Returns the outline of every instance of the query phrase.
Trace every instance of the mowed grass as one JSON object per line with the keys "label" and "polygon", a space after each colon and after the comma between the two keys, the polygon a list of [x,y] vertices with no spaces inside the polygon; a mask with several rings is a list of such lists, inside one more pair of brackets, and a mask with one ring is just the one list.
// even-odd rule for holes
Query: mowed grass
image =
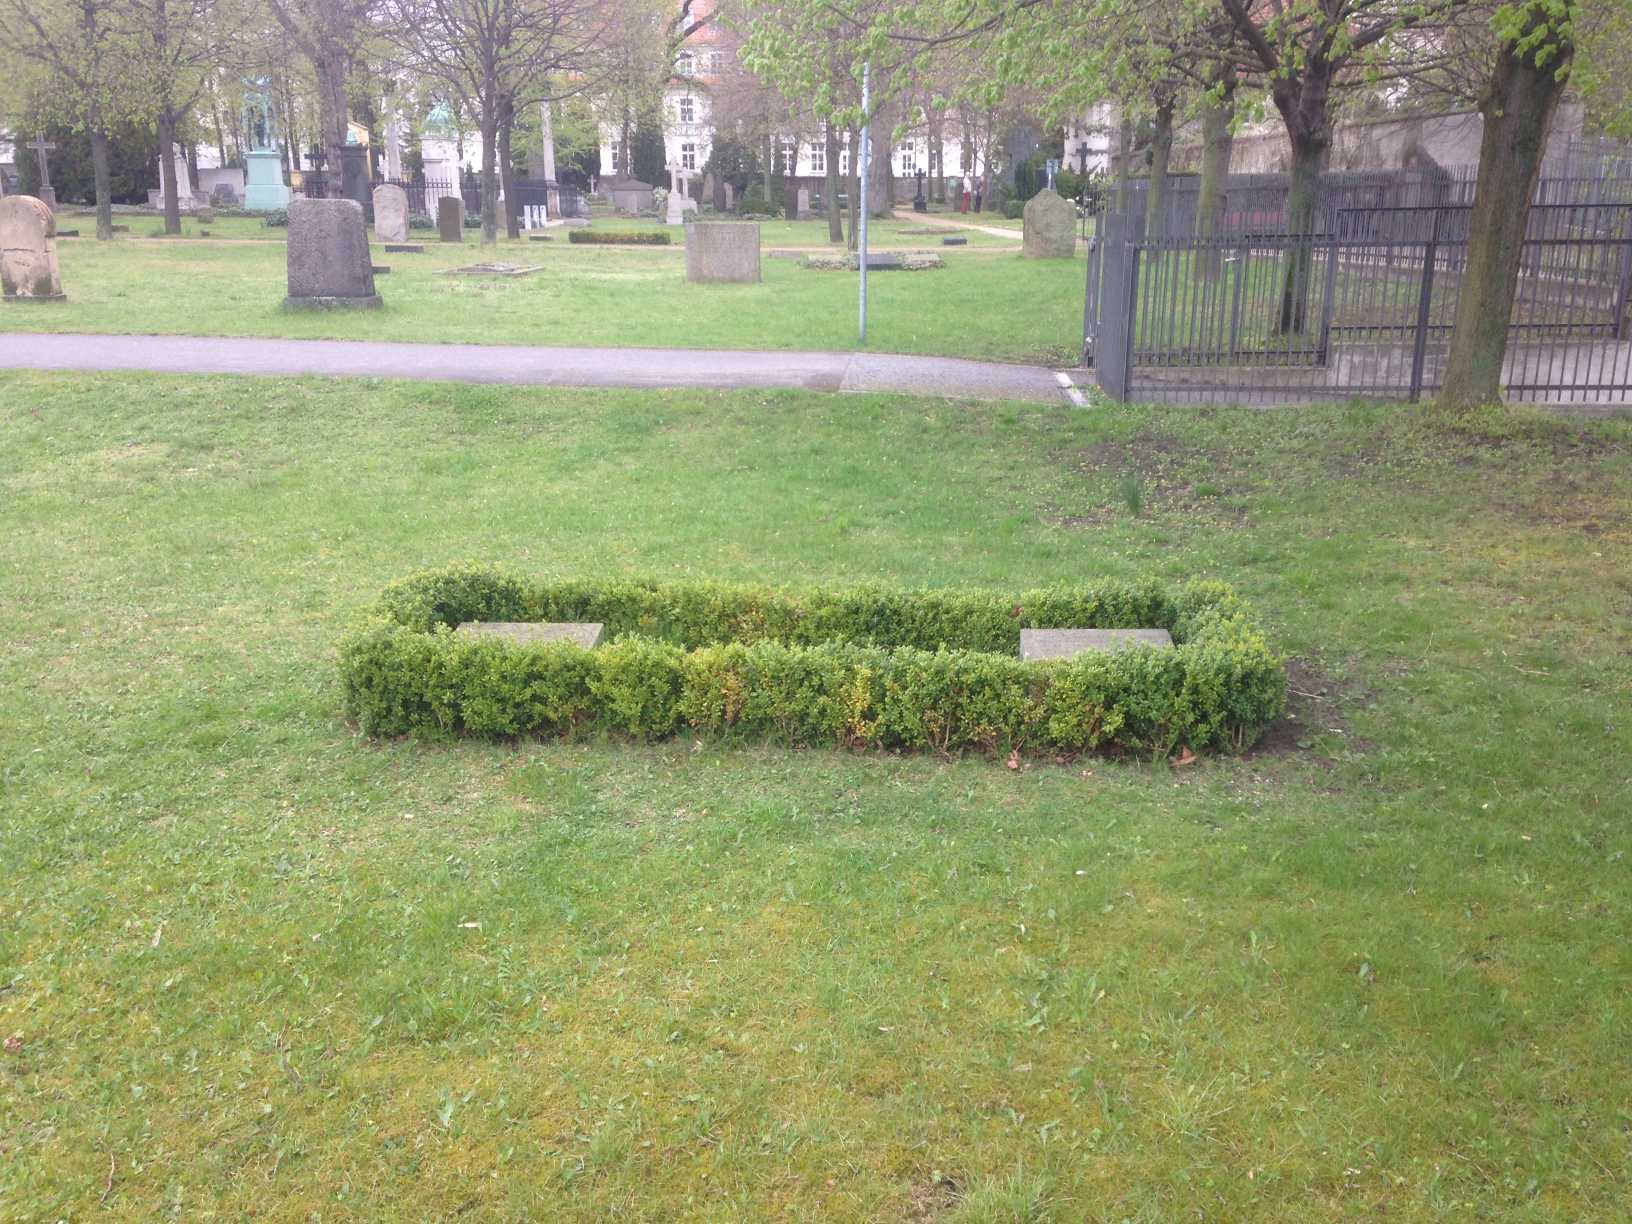
{"label": "mowed grass", "polygon": [[[411,235],[427,247],[422,254],[388,254],[375,245],[374,259],[391,270],[376,280],[385,308],[374,311],[286,312],[286,246],[270,241],[75,239],[58,243],[66,302],[18,304],[0,313],[0,331],[108,332],[553,345],[849,350],[857,347],[857,277],[852,273],[806,269],[796,259],[764,257],[760,285],[696,285],[685,280],[683,245],[653,248],[571,245],[560,230],[550,242],[520,242],[439,244],[433,235]],[[1011,246],[1003,249],[947,250],[945,268],[918,272],[881,272],[870,277],[869,350],[1074,364],[1081,345],[1084,260],[1023,260]],[[536,266],[541,270],[520,278],[447,276],[447,269],[492,260]]]}
{"label": "mowed grass", "polygon": [[[1611,1219],[1623,1214],[1629,1161],[1632,680],[1632,427],[1495,416],[1451,435],[1400,409],[1072,411],[891,398],[572,392],[424,385],[11,374],[0,389],[0,560],[9,644],[0,666],[0,1216],[10,1219],[950,1220]],[[348,619],[396,575],[459,557],[541,572],[1012,587],[1109,575],[1228,577],[1260,606],[1293,662],[1294,713],[1267,752],[1195,763],[904,758],[740,749],[714,743],[366,742],[340,720],[333,645]]]}

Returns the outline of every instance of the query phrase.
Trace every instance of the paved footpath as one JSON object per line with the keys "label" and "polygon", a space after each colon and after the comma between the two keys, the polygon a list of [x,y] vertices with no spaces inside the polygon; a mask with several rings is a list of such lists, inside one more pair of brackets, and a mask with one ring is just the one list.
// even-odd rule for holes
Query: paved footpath
{"label": "paved footpath", "polygon": [[833,352],[541,347],[216,337],[0,333],[0,369],[154,372],[180,374],[361,377],[574,387],[691,388],[725,389],[788,388],[835,392],[885,392],[972,399],[1075,403],[1080,396],[1065,377],[1040,367],[925,356]]}

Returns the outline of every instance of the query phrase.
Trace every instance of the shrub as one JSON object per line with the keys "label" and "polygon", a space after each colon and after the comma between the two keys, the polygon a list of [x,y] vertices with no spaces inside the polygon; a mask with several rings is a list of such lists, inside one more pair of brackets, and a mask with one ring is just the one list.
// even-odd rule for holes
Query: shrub
{"label": "shrub", "polygon": [[1003,216],[1008,219],[1021,219],[1024,214],[1024,203],[1017,199],[1011,199],[1003,204]]}
{"label": "shrub", "polygon": [[[1170,592],[1150,584],[1104,582],[1005,595],[992,592],[903,591],[877,587],[799,592],[771,587],[635,580],[531,582],[480,567],[454,566],[391,583],[367,618],[341,645],[341,667],[346,709],[371,734],[441,733],[570,735],[589,730],[654,741],[682,731],[787,745],[1005,753],[1018,749],[1172,752],[1178,746],[1240,750],[1283,710],[1286,686],[1281,664],[1239,598],[1224,584],[1194,581]],[[1020,627],[1155,627],[1170,629],[1177,648],[1092,653],[1068,661],[1025,663],[1016,658]],[[604,621],[609,642],[593,651],[562,642],[531,646],[458,636],[450,628],[467,619]]]}
{"label": "shrub", "polygon": [[287,228],[289,221],[287,209],[280,209],[267,210],[261,214],[264,226],[271,228]]}
{"label": "shrub", "polygon": [[672,235],[666,231],[597,231],[590,229],[573,229],[568,232],[568,242],[576,244],[609,245],[668,245],[672,243]]}

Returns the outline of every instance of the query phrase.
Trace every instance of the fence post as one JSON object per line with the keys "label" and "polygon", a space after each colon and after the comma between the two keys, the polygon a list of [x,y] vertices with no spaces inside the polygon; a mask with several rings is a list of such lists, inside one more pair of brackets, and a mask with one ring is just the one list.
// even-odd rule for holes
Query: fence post
{"label": "fence post", "polygon": [[1128,398],[1130,354],[1136,298],[1134,284],[1135,253],[1131,240],[1134,224],[1129,214],[1107,212],[1104,217],[1098,309],[1099,321],[1095,338],[1095,368],[1098,385],[1112,399],[1123,402]]}
{"label": "fence post", "polygon": [[1436,209],[1430,238],[1425,248],[1416,324],[1409,395],[1409,401],[1414,403],[1420,400],[1423,385],[1428,331],[1432,299],[1435,266],[1437,259],[1437,248],[1440,231],[1440,210]]}
{"label": "fence post", "polygon": [[1087,259],[1081,364],[1085,367],[1092,367],[1094,363],[1094,346],[1099,327],[1100,272],[1104,238],[1097,232],[1087,240]]}

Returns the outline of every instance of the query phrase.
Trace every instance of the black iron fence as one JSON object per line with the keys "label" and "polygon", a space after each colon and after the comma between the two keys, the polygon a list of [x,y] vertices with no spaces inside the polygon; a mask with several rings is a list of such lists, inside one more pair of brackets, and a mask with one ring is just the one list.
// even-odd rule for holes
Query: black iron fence
{"label": "black iron fence", "polygon": [[[1215,402],[1273,402],[1374,396],[1416,399],[1438,388],[1466,267],[1470,206],[1452,205],[1336,210],[1328,230],[1307,236],[1236,233],[1206,237],[1145,237],[1136,217],[1109,215],[1091,246],[1084,356],[1095,365],[1101,386],[1115,398]],[[1554,402],[1632,403],[1632,333],[1628,319],[1632,280],[1632,203],[1543,205],[1533,208],[1522,256],[1504,382],[1510,396]]]}

